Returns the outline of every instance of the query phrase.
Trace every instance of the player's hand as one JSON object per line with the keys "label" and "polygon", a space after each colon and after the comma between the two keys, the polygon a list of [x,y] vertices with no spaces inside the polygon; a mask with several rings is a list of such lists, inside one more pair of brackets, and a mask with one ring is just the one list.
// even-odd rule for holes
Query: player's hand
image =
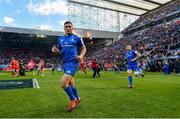
{"label": "player's hand", "polygon": [[135,58],[130,61],[133,62],[134,62],[138,59]]}
{"label": "player's hand", "polygon": [[55,44],[52,48],[52,52],[54,53],[58,53],[60,51],[58,50],[60,49],[56,48]]}
{"label": "player's hand", "polygon": [[79,54],[76,58],[81,64],[83,60],[83,57],[80,55]]}

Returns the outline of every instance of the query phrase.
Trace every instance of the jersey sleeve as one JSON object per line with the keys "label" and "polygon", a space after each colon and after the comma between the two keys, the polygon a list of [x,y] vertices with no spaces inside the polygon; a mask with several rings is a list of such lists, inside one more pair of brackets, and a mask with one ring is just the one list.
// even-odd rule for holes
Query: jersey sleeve
{"label": "jersey sleeve", "polygon": [[124,52],[123,55],[124,59],[127,59],[127,52]]}
{"label": "jersey sleeve", "polygon": [[133,50],[132,51],[135,57],[137,56],[137,51]]}
{"label": "jersey sleeve", "polygon": [[77,37],[77,45],[78,47],[82,47],[84,44],[83,40],[81,39],[83,38]]}
{"label": "jersey sleeve", "polygon": [[134,51],[135,54],[139,53],[137,52],[139,51]]}
{"label": "jersey sleeve", "polygon": [[57,43],[57,47],[61,52],[62,46],[61,48],[60,39],[62,38],[59,38]]}

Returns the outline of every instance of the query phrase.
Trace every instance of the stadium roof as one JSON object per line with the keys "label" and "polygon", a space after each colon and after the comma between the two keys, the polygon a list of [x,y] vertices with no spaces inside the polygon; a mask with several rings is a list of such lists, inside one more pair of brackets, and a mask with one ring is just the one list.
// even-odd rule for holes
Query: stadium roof
{"label": "stadium roof", "polygon": [[69,2],[74,3],[81,4],[89,6],[96,7],[109,10],[116,11],[129,14],[134,15],[140,16],[157,8],[173,0],[68,0]]}
{"label": "stadium roof", "polygon": [[40,34],[47,35],[58,36],[65,33],[61,32],[47,30],[33,29],[24,28],[10,27],[0,26],[0,33],[3,32],[1,33],[5,32],[14,33],[18,33],[22,34],[20,33],[24,34],[22,33],[27,34]]}
{"label": "stadium roof", "polygon": [[[0,34],[3,33],[11,33],[26,34],[31,34],[44,35],[55,36],[59,36],[64,35],[64,32],[61,32],[46,30],[33,29],[25,28],[9,27],[4,26],[0,26]],[[80,36],[85,37],[86,37],[87,30],[89,32],[90,32],[93,38],[110,38],[117,39],[119,36],[119,32],[102,31],[95,30],[85,29],[75,28],[76,34],[77,32]]]}

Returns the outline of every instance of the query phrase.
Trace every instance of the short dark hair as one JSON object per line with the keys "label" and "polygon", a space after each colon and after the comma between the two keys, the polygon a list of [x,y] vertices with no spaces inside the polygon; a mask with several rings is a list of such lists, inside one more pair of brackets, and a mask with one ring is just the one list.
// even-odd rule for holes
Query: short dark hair
{"label": "short dark hair", "polygon": [[67,20],[64,24],[65,27],[66,24],[70,24],[73,25],[72,22],[68,21]]}

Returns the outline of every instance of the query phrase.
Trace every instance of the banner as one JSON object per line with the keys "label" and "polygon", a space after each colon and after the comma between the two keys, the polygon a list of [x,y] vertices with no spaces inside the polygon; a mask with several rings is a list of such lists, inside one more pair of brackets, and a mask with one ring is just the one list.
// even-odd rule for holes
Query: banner
{"label": "banner", "polygon": [[23,79],[19,79],[17,80],[0,80],[0,90],[11,89],[26,88],[39,88],[39,85],[36,79],[25,79],[21,80]]}

